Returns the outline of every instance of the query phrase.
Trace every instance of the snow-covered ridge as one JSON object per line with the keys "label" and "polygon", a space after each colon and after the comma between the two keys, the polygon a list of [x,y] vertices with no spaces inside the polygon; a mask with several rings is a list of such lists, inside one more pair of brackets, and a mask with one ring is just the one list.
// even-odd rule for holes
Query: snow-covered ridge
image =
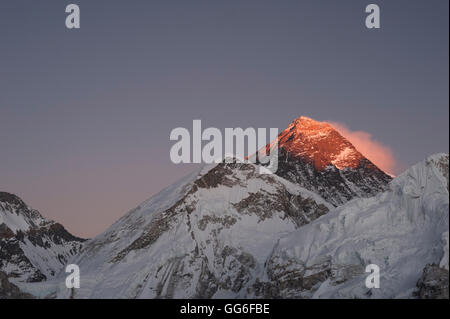
{"label": "snow-covered ridge", "polygon": [[[289,265],[290,271],[297,272],[301,278],[315,278],[314,288],[308,290],[294,289],[284,292],[291,296],[307,296],[317,298],[411,298],[416,288],[416,284],[427,264],[436,264],[448,269],[448,238],[449,216],[448,169],[448,154],[437,154],[413,166],[391,182],[387,191],[372,198],[354,200],[338,208],[324,216],[281,239],[271,258],[272,262],[277,264],[279,269],[283,269],[283,265]],[[367,264],[377,264],[381,270],[381,288],[370,290],[365,287],[364,282],[366,275],[364,271]],[[283,270],[277,275],[283,278]]]}
{"label": "snow-covered ridge", "polygon": [[3,224],[7,226],[10,230],[16,234],[19,231],[28,231],[30,228],[37,227],[44,225],[48,222],[36,211],[29,207],[18,197],[12,194],[0,192],[0,225]]}
{"label": "snow-covered ridge", "polygon": [[[79,265],[83,274],[81,288],[74,293],[74,298],[96,298],[119,297],[123,298],[194,297],[208,298],[236,294],[247,286],[252,286],[256,277],[264,271],[264,263],[270,253],[270,249],[281,235],[286,234],[326,213],[332,206],[315,194],[275,175],[259,175],[257,165],[236,162],[213,165],[195,172],[178,183],[153,197],[125,216],[104,233],[86,243],[83,252],[71,261]],[[57,296],[68,297],[66,289],[62,285]]]}
{"label": "snow-covered ridge", "polygon": [[[83,274],[82,287],[73,293],[64,288],[60,279],[57,297],[94,298],[182,298],[187,297],[220,298],[224,297],[253,298],[355,298],[372,298],[413,297],[417,289],[416,285],[428,263],[448,267],[448,196],[448,155],[431,156],[392,181],[385,192],[371,198],[355,199],[335,209],[318,196],[278,176],[258,175],[256,165],[239,163],[215,165],[195,172],[180,182],[145,202],[106,232],[87,243],[85,251],[71,261],[79,265]],[[370,263],[378,264],[381,270],[381,289],[369,291],[365,286],[365,266]]]}
{"label": "snow-covered ridge", "polygon": [[15,195],[3,192],[0,192],[0,271],[14,283],[31,282],[40,282],[50,278],[59,273],[69,258],[78,253],[81,248],[83,240],[72,235],[65,230],[63,226],[45,218],[37,211],[28,206],[20,198]]}

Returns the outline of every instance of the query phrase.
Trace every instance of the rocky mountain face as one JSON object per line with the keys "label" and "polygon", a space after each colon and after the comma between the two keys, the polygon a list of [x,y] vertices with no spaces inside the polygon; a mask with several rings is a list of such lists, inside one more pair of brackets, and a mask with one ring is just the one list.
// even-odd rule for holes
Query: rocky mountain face
{"label": "rocky mountain face", "polygon": [[[195,173],[152,198],[129,213],[103,234],[87,243],[82,253],[72,261],[80,266],[82,273],[81,288],[76,290],[73,297],[80,298],[206,298],[233,296],[247,296],[247,292],[265,275],[265,263],[274,245],[281,236],[289,233],[327,213],[333,207],[319,196],[275,175],[260,175],[256,166],[251,163],[220,163]],[[61,287],[59,297],[67,297],[68,290]]]}
{"label": "rocky mountain face", "polygon": [[449,299],[449,271],[434,264],[430,264],[424,268],[422,276],[417,283],[418,290],[415,294],[418,298],[425,299]]}
{"label": "rocky mountain face", "polygon": [[[448,154],[438,154],[414,166],[390,182],[385,191],[373,197],[355,200],[336,208],[319,196],[276,175],[259,175],[256,165],[240,163],[220,164],[195,173],[157,195],[126,215],[103,234],[87,243],[85,250],[71,261],[79,265],[82,273],[81,288],[71,292],[62,285],[62,278],[56,295],[62,298],[214,298],[405,298],[445,296],[445,279],[448,274],[448,229],[449,225],[448,168]],[[369,264],[379,265],[381,287],[376,289],[365,288],[365,267]],[[438,270],[425,268],[430,264],[439,265]]]}
{"label": "rocky mountain face", "polygon": [[279,164],[276,174],[309,190],[316,193],[335,206],[341,205],[354,198],[363,197],[370,197],[385,189],[392,178],[381,170],[374,164],[366,158],[346,139],[342,136],[329,124],[325,122],[319,122],[306,117],[300,117],[292,122],[287,129],[280,133],[278,137]]}
{"label": "rocky mountain face", "polygon": [[3,282],[7,278],[11,283],[32,282],[40,282],[49,279],[59,273],[68,260],[79,252],[84,240],[71,235],[62,225],[44,218],[38,211],[29,207],[18,196],[0,191],[0,270]]}
{"label": "rocky mountain face", "polygon": [[[332,211],[325,216],[280,239],[268,260],[270,293],[283,297],[344,298],[410,298],[414,296],[429,298],[448,294],[448,246],[449,210],[448,175],[449,154],[437,154],[412,167],[393,180],[386,191],[371,198],[353,201]],[[367,289],[364,284],[366,276],[365,267],[369,264],[377,264],[380,269],[380,289]]]}

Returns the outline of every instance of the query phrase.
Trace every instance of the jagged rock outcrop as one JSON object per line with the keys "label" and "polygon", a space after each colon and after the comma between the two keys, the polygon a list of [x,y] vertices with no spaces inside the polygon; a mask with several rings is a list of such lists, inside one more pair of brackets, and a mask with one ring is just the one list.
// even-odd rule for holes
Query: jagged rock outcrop
{"label": "jagged rock outcrop", "polygon": [[17,196],[6,192],[0,192],[0,270],[7,274],[9,280],[16,284],[20,282],[40,282],[50,278],[59,273],[70,257],[72,257],[80,251],[84,240],[71,235],[62,225],[44,218],[38,211],[31,208],[21,199]]}

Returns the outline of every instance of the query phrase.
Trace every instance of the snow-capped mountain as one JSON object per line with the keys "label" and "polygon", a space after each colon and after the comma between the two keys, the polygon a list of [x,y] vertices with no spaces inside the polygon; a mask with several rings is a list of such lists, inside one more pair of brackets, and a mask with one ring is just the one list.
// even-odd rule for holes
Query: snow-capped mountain
{"label": "snow-capped mountain", "polygon": [[[70,262],[80,265],[81,275],[81,289],[69,290],[64,287],[64,278],[59,278],[57,296],[62,298],[289,298],[388,298],[441,297],[448,293],[448,242],[449,212],[448,173],[448,154],[437,154],[414,166],[393,180],[385,191],[371,198],[355,199],[336,209],[317,195],[276,175],[259,175],[256,165],[239,163],[215,165],[196,172],[148,200],[114,224],[109,230],[87,243],[83,252]],[[365,267],[369,264],[379,265],[381,277],[379,289],[367,289]]]}
{"label": "snow-capped mountain", "polygon": [[246,290],[254,285],[256,280],[265,276],[264,264],[278,238],[293,231],[327,213],[332,206],[319,196],[275,175],[259,174],[257,165],[245,163],[221,163],[196,172],[142,204],[122,218],[103,234],[88,242],[80,255],[71,261],[79,266],[82,274],[81,287],[73,292],[61,287],[60,297],[91,298],[206,298],[245,295]]}
{"label": "snow-capped mountain", "polygon": [[78,238],[72,235],[60,224],[45,218],[37,211],[26,205],[25,202],[15,195],[4,192],[0,192],[0,272],[13,283],[28,282],[40,282],[50,278],[59,273],[68,260],[79,252],[82,246],[83,239]]}
{"label": "snow-capped mountain", "polygon": [[[279,169],[276,174],[259,174],[264,168],[254,164],[239,162],[214,164],[198,170],[152,197],[125,215],[103,233],[81,245],[81,241],[64,231],[54,232],[55,224],[44,219],[19,199],[9,194],[0,197],[0,242],[10,256],[0,256],[0,271],[19,274],[7,293],[16,294],[18,288],[39,297],[76,298],[366,298],[448,298],[448,235],[449,217],[448,154],[437,154],[414,166],[394,179],[380,170],[328,124],[301,117],[294,121],[277,139],[279,146]],[[66,289],[65,272],[53,276],[66,262],[78,265],[81,273],[81,288]],[[368,289],[365,285],[367,264],[378,264],[381,274],[380,289]],[[38,285],[24,282],[42,280],[44,275],[49,281]]]}
{"label": "snow-capped mountain", "polygon": [[[320,195],[334,206],[338,206],[354,198],[361,197],[370,197],[383,190],[392,178],[361,154],[355,147],[329,124],[325,122],[319,122],[307,117],[302,116],[294,120],[284,131],[280,133],[277,140],[279,149],[279,162],[276,174],[309,190]],[[275,143],[272,142],[267,148]]]}
{"label": "snow-capped mountain", "polygon": [[[278,290],[278,294],[283,297],[346,298],[407,298],[418,294],[422,297],[428,293],[442,291],[442,296],[448,297],[448,273],[449,185],[448,174],[449,154],[437,154],[415,165],[393,180],[389,185],[388,190],[372,198],[355,200],[332,211],[325,216],[280,239],[268,260],[269,287],[284,287]],[[364,283],[367,276],[364,268],[369,264],[379,265],[381,277],[379,289],[367,289]],[[435,278],[434,287],[426,286],[425,278],[431,276],[430,272],[434,272]]]}

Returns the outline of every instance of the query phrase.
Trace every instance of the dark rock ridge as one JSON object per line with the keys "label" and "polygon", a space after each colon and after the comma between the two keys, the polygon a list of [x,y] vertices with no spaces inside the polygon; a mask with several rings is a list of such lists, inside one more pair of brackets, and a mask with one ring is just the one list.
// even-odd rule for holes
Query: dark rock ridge
{"label": "dark rock ridge", "polygon": [[421,299],[449,299],[449,270],[442,268],[435,264],[429,264],[424,268],[422,276],[417,283],[418,291],[416,292],[416,296]]}
{"label": "dark rock ridge", "polygon": [[85,240],[72,235],[60,224],[45,218],[36,210],[32,209],[21,199],[16,195],[4,192],[0,192],[0,271],[3,271],[12,281],[23,282],[39,282],[48,279],[58,273],[64,266],[67,262],[69,258],[77,254],[82,249],[82,244]]}
{"label": "dark rock ridge", "polygon": [[276,174],[309,190],[316,193],[335,206],[339,206],[354,198],[363,197],[371,197],[384,190],[392,178],[379,169],[367,159],[362,159],[356,168],[349,168],[339,169],[333,165],[328,166],[322,170],[317,170],[312,163],[304,159],[293,156],[282,146],[279,150],[279,166]]}

